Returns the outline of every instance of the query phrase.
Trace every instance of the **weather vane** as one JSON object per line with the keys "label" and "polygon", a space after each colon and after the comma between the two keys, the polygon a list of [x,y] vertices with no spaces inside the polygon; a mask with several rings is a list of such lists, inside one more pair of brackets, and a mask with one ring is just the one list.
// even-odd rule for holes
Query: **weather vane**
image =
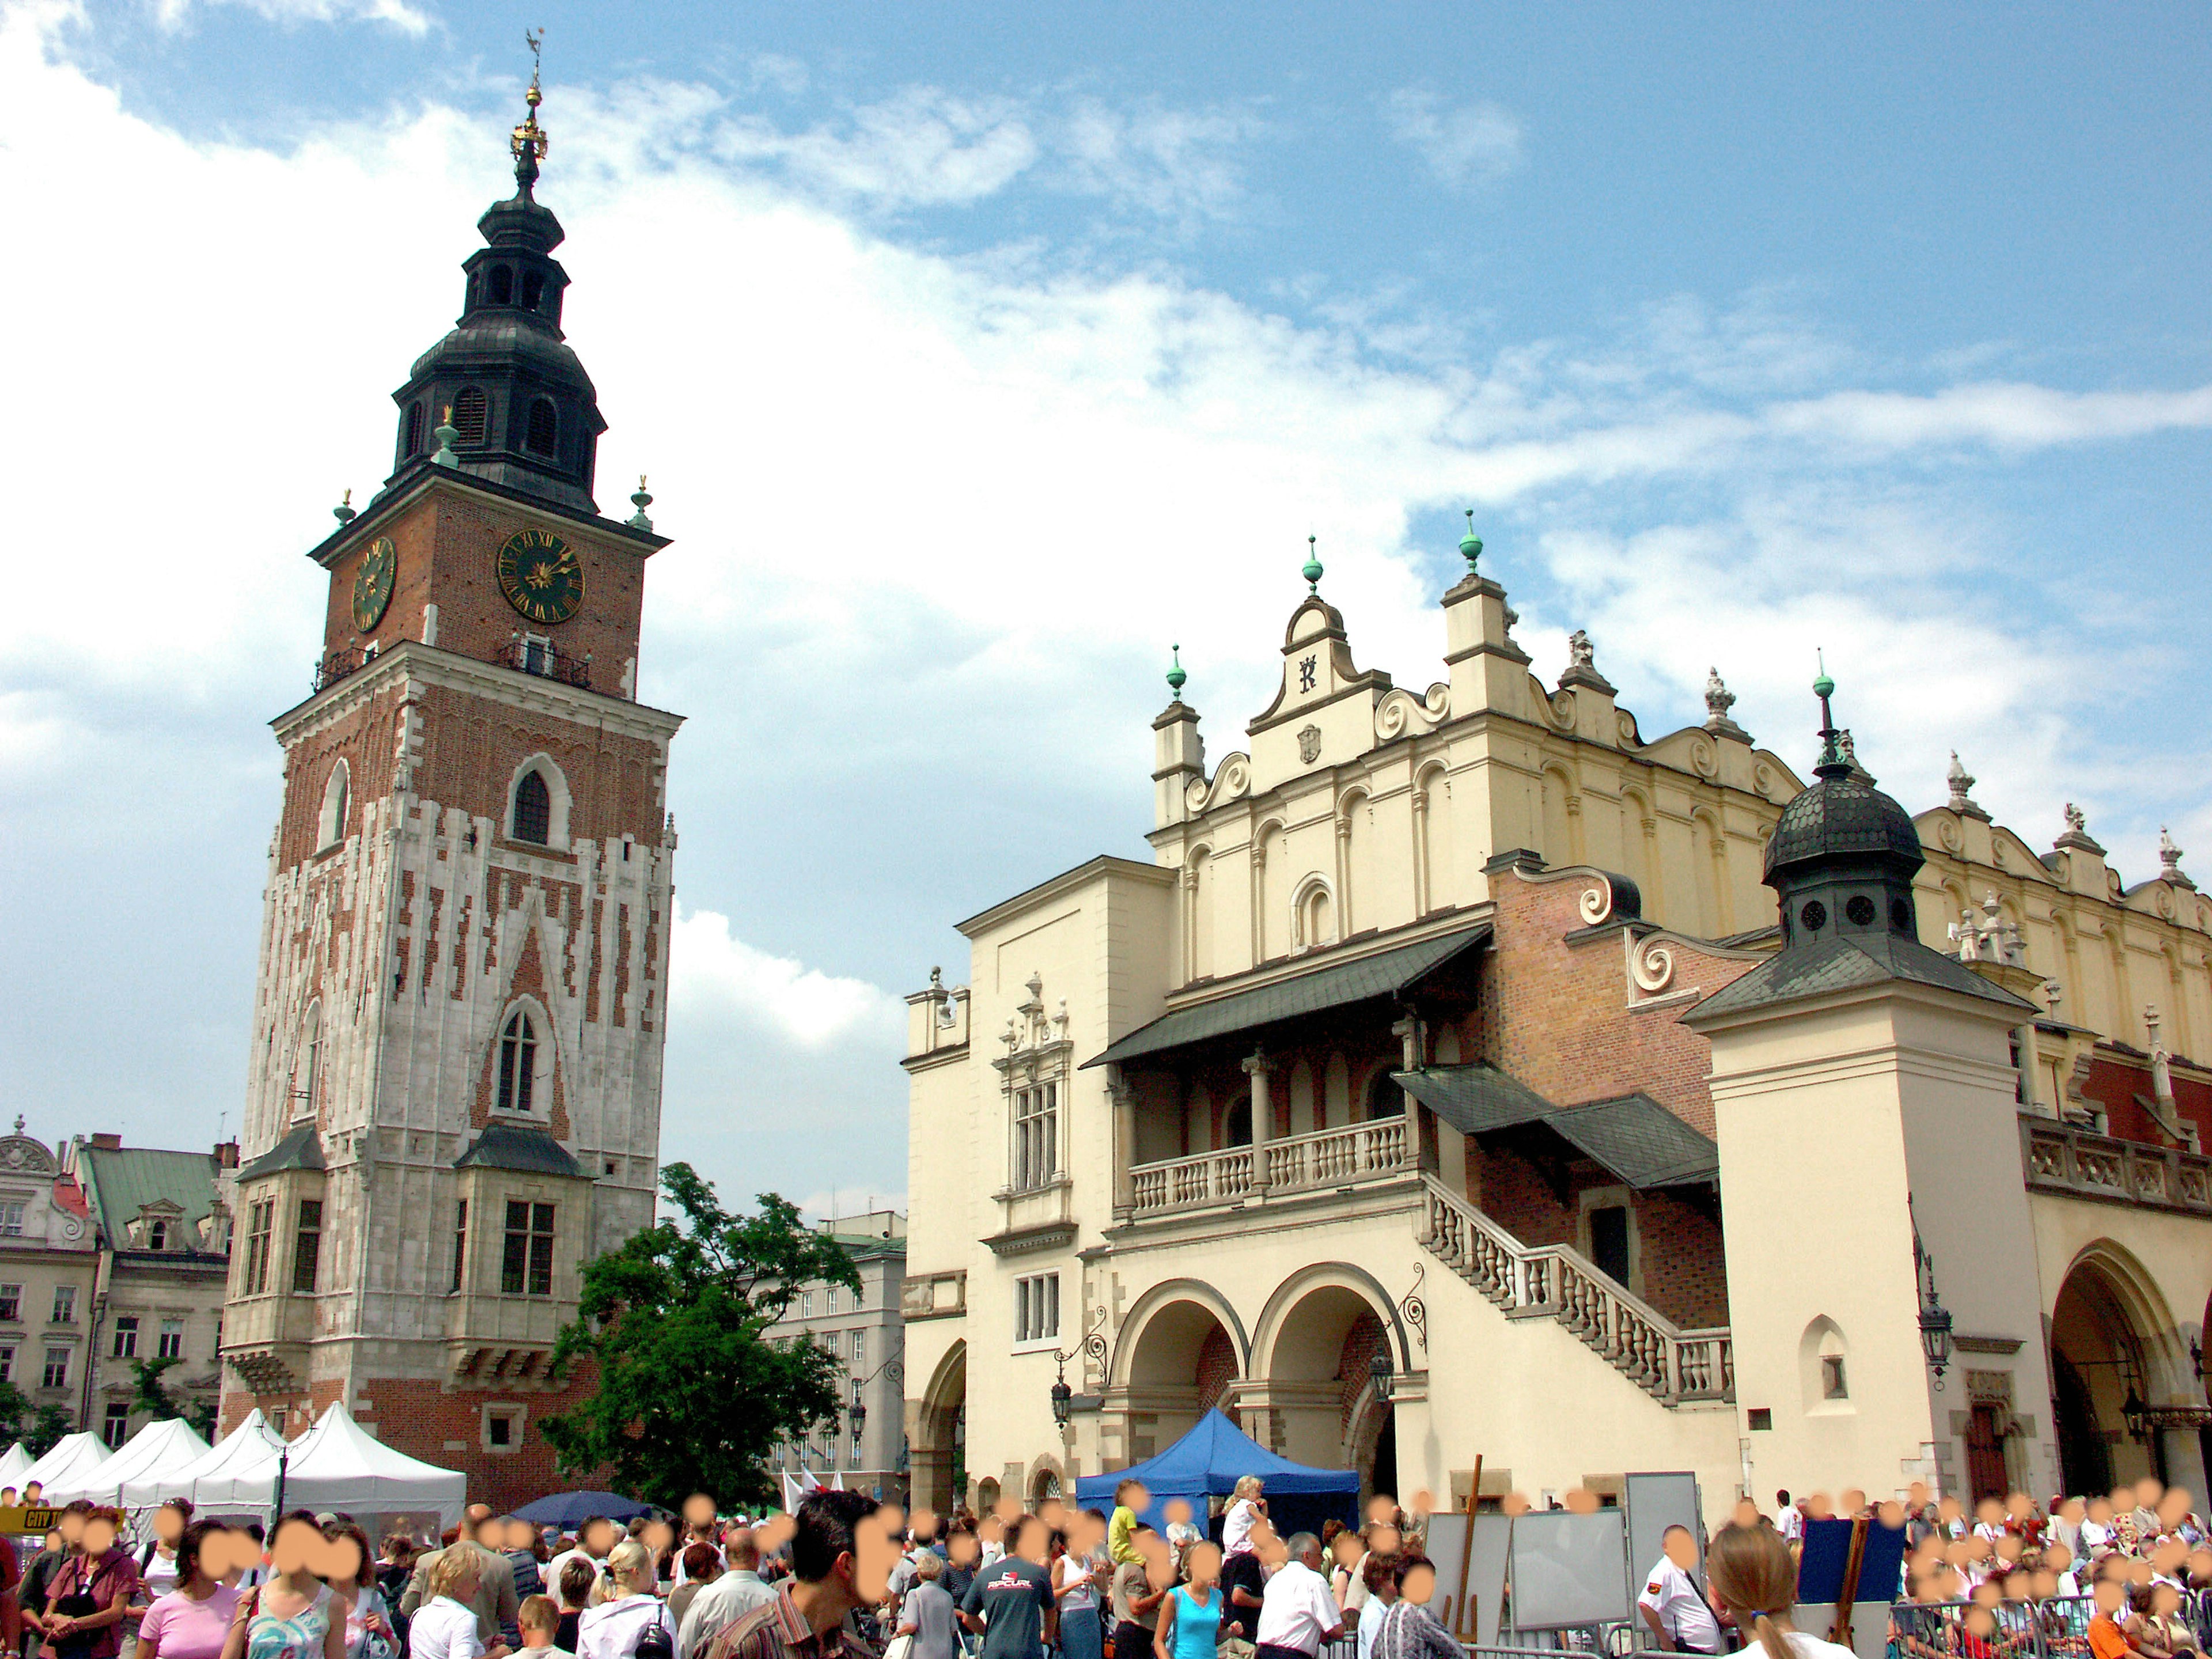
{"label": "weather vane", "polygon": [[538,124],[537,111],[542,101],[541,82],[543,27],[535,31],[526,30],[526,42],[533,57],[532,77],[525,98],[528,109],[525,122],[514,128],[511,146],[516,162],[516,175],[522,195],[528,197],[539,172],[539,164],[550,148],[549,137]]}

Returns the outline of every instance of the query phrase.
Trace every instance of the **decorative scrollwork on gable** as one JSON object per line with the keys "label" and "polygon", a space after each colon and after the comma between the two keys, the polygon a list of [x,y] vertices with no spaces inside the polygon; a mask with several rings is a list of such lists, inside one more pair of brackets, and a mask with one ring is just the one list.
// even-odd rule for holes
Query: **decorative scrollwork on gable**
{"label": "decorative scrollwork on gable", "polygon": [[1653,935],[1639,942],[1630,952],[1630,974],[1637,989],[1648,995],[1664,993],[1673,982],[1675,967],[1674,954],[1664,941],[1663,936]]}
{"label": "decorative scrollwork on gable", "polygon": [[1423,697],[1418,698],[1404,688],[1393,689],[1377,703],[1375,712],[1375,731],[1378,741],[1388,742],[1411,732],[1419,734],[1432,731],[1449,716],[1449,686],[1443,682],[1432,684]]}
{"label": "decorative scrollwork on gable", "polygon": [[1195,813],[1226,801],[1239,799],[1249,792],[1250,766],[1249,756],[1238,751],[1224,757],[1210,783],[1202,780],[1194,781],[1188,787],[1187,799],[1189,810]]}
{"label": "decorative scrollwork on gable", "polygon": [[1585,889],[1578,899],[1578,911],[1585,925],[1595,927],[1602,924],[1613,912],[1613,895],[1611,884],[1601,877],[1596,885]]}

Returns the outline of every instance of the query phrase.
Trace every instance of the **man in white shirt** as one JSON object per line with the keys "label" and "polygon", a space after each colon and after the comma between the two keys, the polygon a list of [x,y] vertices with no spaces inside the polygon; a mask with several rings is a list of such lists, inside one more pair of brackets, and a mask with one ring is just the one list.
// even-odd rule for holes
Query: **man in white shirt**
{"label": "man in white shirt", "polygon": [[723,1553],[728,1570],[697,1593],[685,1612],[678,1635],[676,1659],[695,1659],[704,1652],[720,1632],[755,1608],[776,1601],[776,1591],[763,1581],[758,1572],[760,1556],[757,1536],[750,1528],[732,1528],[726,1535]]}
{"label": "man in white shirt", "polygon": [[1663,1537],[1665,1553],[1646,1577],[1646,1584],[1638,1601],[1638,1612],[1663,1651],[1714,1655],[1721,1651],[1721,1632],[1717,1617],[1687,1570],[1696,1560],[1696,1543],[1687,1528],[1679,1524],[1668,1528]]}
{"label": "man in white shirt", "polygon": [[1291,1559],[1267,1581],[1256,1632],[1257,1659],[1315,1659],[1322,1645],[1340,1639],[1343,1618],[1321,1568],[1323,1557],[1319,1540],[1310,1533],[1299,1533],[1287,1541]]}
{"label": "man in white shirt", "polygon": [[569,1560],[580,1558],[590,1562],[594,1578],[591,1599],[594,1604],[599,1600],[606,1557],[617,1539],[614,1523],[605,1516],[588,1517],[578,1532],[576,1545],[555,1555],[546,1565],[542,1576],[549,1593],[558,1598],[562,1571]]}
{"label": "man in white shirt", "polygon": [[1804,1518],[1802,1510],[1793,1504],[1788,1491],[1778,1491],[1777,1494],[1778,1512],[1777,1528],[1784,1543],[1794,1545],[1802,1543]]}

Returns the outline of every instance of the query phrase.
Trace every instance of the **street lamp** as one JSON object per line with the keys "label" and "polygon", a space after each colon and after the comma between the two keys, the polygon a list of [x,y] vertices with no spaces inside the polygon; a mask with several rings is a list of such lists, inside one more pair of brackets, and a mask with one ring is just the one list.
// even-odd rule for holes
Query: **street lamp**
{"label": "street lamp", "polygon": [[1377,1401],[1386,1404],[1392,1399],[1395,1377],[1394,1367],[1386,1345],[1379,1345],[1370,1360],[1370,1373],[1375,1395]]}
{"label": "street lamp", "polygon": [[2131,1377],[2129,1388],[2120,1407],[2130,1437],[2141,1444],[2147,1440],[2147,1407]]}
{"label": "street lamp", "polygon": [[856,1394],[848,1408],[848,1418],[851,1436],[857,1440],[861,1437],[867,1414],[867,1408]]}
{"label": "street lamp", "polygon": [[1065,1379],[1065,1355],[1056,1354],[1058,1374],[1049,1390],[1053,1416],[1056,1425],[1064,1429],[1069,1425],[1072,1413],[1073,1389]]}
{"label": "street lamp", "polygon": [[1922,1245],[1916,1227],[1914,1231],[1917,1276],[1921,1282],[1923,1298],[1917,1320],[1925,1358],[1935,1380],[1936,1391],[1942,1391],[1943,1376],[1953,1354],[1954,1316],[1940,1303],[1934,1279],[1932,1259]]}

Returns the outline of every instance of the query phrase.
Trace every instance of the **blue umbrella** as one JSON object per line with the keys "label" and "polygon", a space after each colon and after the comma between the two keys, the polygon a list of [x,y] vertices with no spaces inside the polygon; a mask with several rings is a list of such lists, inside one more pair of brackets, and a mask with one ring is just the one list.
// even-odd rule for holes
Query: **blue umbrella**
{"label": "blue umbrella", "polygon": [[602,1516],[616,1522],[625,1522],[637,1516],[652,1513],[655,1507],[611,1492],[588,1491],[554,1494],[543,1498],[512,1512],[517,1518],[538,1526],[555,1526],[570,1530],[592,1516]]}

